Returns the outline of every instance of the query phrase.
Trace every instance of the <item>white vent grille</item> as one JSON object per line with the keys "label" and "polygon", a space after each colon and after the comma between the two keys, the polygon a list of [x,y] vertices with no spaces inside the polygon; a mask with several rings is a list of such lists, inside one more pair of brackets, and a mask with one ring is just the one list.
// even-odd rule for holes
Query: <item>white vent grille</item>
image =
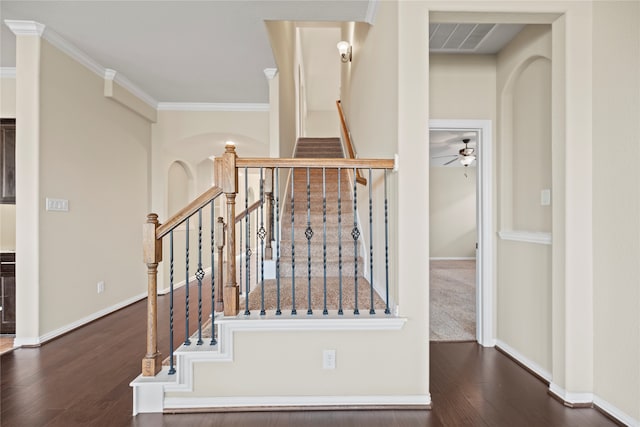
{"label": "white vent grille", "polygon": [[474,51],[494,28],[496,24],[466,24],[443,23],[432,25],[430,31],[430,50],[443,51]]}

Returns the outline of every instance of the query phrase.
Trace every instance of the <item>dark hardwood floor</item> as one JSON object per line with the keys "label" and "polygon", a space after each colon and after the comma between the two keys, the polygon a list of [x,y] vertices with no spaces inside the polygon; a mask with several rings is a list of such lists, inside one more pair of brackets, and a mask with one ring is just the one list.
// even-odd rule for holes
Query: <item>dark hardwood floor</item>
{"label": "dark hardwood floor", "polygon": [[[141,359],[145,350],[145,329],[146,301],[141,301],[35,349],[19,349],[1,356],[1,408],[0,423],[3,427],[60,426],[223,426],[227,427],[264,426],[365,426],[369,427],[458,426],[564,426],[589,427],[617,425],[593,409],[568,409],[549,396],[545,385],[495,349],[485,349],[474,343],[431,343],[431,390],[433,406],[432,411],[399,410],[250,412],[244,413],[182,414],[175,415],[145,414],[132,417],[132,393],[128,383],[140,373]],[[168,296],[159,297],[160,312],[168,312]],[[176,298],[176,318],[181,319],[184,312]],[[167,354],[168,342],[164,337],[160,342],[161,352]],[[160,329],[167,327],[166,316],[161,316]],[[192,323],[197,315],[192,308]],[[178,331],[185,326],[177,325]]]}

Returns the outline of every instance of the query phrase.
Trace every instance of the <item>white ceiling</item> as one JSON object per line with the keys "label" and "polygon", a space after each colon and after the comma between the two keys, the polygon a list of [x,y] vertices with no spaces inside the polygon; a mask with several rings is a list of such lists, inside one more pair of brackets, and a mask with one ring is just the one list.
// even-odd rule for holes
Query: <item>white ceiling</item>
{"label": "white ceiling", "polygon": [[[92,58],[103,67],[114,69],[157,101],[164,102],[252,103],[268,103],[268,86],[263,70],[276,67],[264,20],[320,21],[366,21],[372,14],[373,0],[342,0],[338,1],[312,0],[280,1],[264,0],[206,1],[58,1],[15,1],[1,0],[0,5],[1,20],[33,20],[43,24]],[[0,67],[15,67],[15,37],[6,25],[1,25]]]}
{"label": "white ceiling", "polygon": [[[430,167],[463,167],[459,160],[459,150],[465,147],[462,140],[467,138],[470,139],[468,146],[470,148],[476,149],[475,155],[478,156],[477,147],[477,132],[473,131],[430,131]],[[476,161],[469,167],[475,167],[478,161]],[[452,160],[456,160],[450,163],[448,163]]]}
{"label": "white ceiling", "polygon": [[464,23],[431,23],[430,28],[430,52],[445,53],[480,54],[496,54],[521,31],[525,25],[521,24],[486,24]]}

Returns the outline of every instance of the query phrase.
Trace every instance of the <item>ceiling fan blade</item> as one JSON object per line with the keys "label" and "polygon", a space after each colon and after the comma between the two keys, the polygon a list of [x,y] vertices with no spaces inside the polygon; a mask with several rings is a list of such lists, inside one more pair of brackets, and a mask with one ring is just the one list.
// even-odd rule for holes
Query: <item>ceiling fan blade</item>
{"label": "ceiling fan blade", "polygon": [[449,155],[433,156],[430,158],[434,159],[441,158],[452,157],[456,157],[459,155],[455,154],[451,154],[453,155]]}
{"label": "ceiling fan blade", "polygon": [[448,165],[456,161],[457,159],[457,155],[456,158],[453,159],[445,163],[444,166]]}

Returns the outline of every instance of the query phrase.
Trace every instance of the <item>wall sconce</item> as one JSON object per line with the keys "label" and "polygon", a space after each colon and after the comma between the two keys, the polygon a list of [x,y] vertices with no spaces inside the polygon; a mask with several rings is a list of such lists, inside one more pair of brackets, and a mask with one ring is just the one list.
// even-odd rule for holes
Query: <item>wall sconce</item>
{"label": "wall sconce", "polygon": [[352,46],[346,41],[340,41],[337,45],[341,60],[344,63],[351,62],[352,58]]}

